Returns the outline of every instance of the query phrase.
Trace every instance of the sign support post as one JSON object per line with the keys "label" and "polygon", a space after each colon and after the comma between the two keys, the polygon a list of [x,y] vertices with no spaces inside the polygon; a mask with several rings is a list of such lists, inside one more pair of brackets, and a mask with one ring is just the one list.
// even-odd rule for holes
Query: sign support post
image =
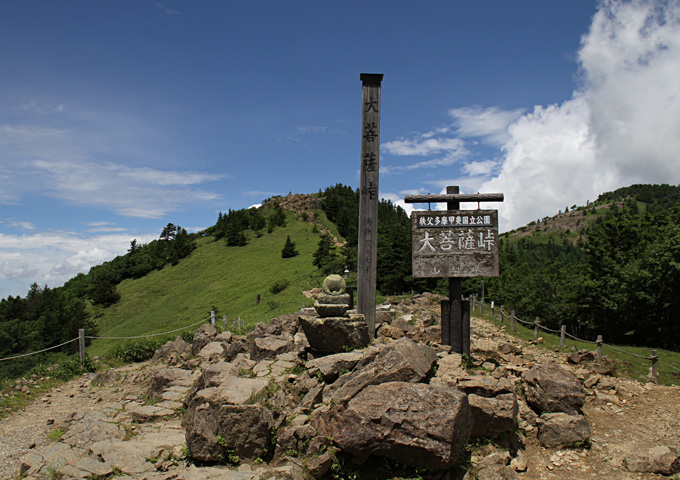
{"label": "sign support post", "polygon": [[442,344],[450,345],[453,352],[470,355],[470,310],[469,301],[462,300],[462,278],[471,277],[499,276],[498,251],[498,215],[496,210],[460,210],[460,202],[503,201],[503,194],[459,194],[459,186],[448,186],[445,195],[413,195],[405,197],[405,203],[418,203],[447,202],[447,211],[414,211],[412,215],[412,233],[413,277],[418,278],[434,278],[449,277],[449,300],[442,301],[441,322]]}
{"label": "sign support post", "polygon": [[360,79],[362,83],[362,132],[361,151],[360,196],[357,268],[358,272],[357,287],[357,311],[365,317],[371,338],[375,337],[376,297],[377,265],[377,249],[379,188],[378,184],[379,172],[379,163],[381,88],[382,74],[361,74]]}

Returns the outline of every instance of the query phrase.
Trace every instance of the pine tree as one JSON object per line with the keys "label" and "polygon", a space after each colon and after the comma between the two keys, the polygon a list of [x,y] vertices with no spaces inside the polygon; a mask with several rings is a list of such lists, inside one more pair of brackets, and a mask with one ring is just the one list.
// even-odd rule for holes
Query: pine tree
{"label": "pine tree", "polygon": [[281,253],[282,258],[292,258],[300,254],[296,249],[296,244],[290,238],[288,235],[286,241]]}

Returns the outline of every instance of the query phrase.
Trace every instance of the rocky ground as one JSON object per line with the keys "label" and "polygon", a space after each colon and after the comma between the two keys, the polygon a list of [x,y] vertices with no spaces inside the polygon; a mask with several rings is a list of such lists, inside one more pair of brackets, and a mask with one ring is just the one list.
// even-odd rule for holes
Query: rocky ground
{"label": "rocky ground", "polygon": [[[350,400],[362,394],[368,403],[370,393],[397,397],[406,389],[389,376],[381,386],[372,380],[392,368],[389,360],[408,350],[422,356],[412,361],[414,371],[429,369],[421,378],[405,380],[420,385],[408,395],[455,390],[456,395],[436,400],[458,406],[465,391],[473,406],[489,402],[498,410],[488,423],[465,427],[478,437],[469,443],[463,456],[468,478],[564,479],[585,478],[644,479],[669,478],[680,461],[680,387],[665,387],[607,375],[586,359],[576,364],[566,361],[571,351],[555,352],[522,342],[490,322],[473,318],[471,363],[437,345],[438,299],[424,296],[393,304],[378,332],[380,338],[364,351],[338,354],[335,362],[307,358],[305,340],[292,316],[256,330],[249,338],[214,333],[195,340],[193,346],[170,345],[155,361],[127,366],[74,379],[45,394],[23,410],[0,420],[0,479],[31,478],[263,479],[268,478],[377,478],[370,471],[371,460],[359,468],[346,461],[338,471],[338,442],[345,442],[342,429],[332,421],[368,415]],[[548,446],[547,417],[538,415],[528,398],[537,395],[529,379],[547,359],[577,379],[583,397],[567,420],[584,415],[591,437],[565,446]],[[426,478],[459,478],[464,474],[459,465],[449,470],[422,470],[417,473]],[[402,462],[428,461],[423,450],[412,456],[406,448]],[[384,434],[397,449],[405,447],[392,435],[409,422],[403,419],[404,425]],[[229,425],[228,432],[210,423],[216,418]],[[435,447],[431,463],[446,463]],[[343,443],[357,461],[363,452]],[[508,397],[517,410],[505,409],[502,399]],[[498,389],[493,396],[485,394],[488,384]],[[335,428],[332,441],[320,433]],[[378,371],[367,370],[378,362],[384,362]],[[267,428],[260,436],[252,434],[255,428]],[[385,424],[384,411],[374,424]],[[431,421],[428,411],[419,422]]]}

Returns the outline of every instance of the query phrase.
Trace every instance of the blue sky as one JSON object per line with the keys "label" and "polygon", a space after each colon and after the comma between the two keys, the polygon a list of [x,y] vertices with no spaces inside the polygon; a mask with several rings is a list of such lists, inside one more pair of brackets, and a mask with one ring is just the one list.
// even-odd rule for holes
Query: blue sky
{"label": "blue sky", "polygon": [[246,208],[276,194],[315,192],[340,182],[358,188],[361,106],[361,73],[383,73],[380,195],[399,204],[408,193],[440,193],[448,185],[461,185],[461,192],[504,192],[507,200],[498,206],[503,231],[595,198],[600,193],[634,183],[678,183],[680,142],[680,3],[676,1],[429,1],[425,2],[383,1],[71,1],[4,0],[0,5],[0,297],[25,294],[33,281],[55,287],[89,267],[124,253],[132,239],[151,241],[169,221],[194,231],[214,224],[219,211]]}

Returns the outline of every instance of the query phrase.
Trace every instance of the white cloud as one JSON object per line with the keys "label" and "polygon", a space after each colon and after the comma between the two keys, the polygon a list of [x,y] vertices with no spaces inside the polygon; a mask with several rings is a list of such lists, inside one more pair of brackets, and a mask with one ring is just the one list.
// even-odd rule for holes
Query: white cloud
{"label": "white cloud", "polygon": [[0,223],[4,223],[8,227],[12,228],[16,228],[24,230],[35,230],[36,227],[30,222],[26,221],[18,221],[11,219],[6,219],[4,222],[0,221]]}
{"label": "white cloud", "polygon": [[481,137],[489,143],[500,146],[508,140],[508,126],[525,112],[523,109],[510,110],[504,110],[497,106],[485,108],[478,106],[473,107],[453,108],[449,110],[449,115],[453,118],[457,133],[462,137]]}
{"label": "white cloud", "polygon": [[539,106],[513,123],[509,129],[510,138],[503,147],[504,157],[500,174],[480,187],[484,191],[499,191],[506,193],[506,201],[499,209],[506,229],[514,228],[542,216],[555,213],[567,204],[582,204],[603,192],[636,183],[680,183],[678,156],[680,149],[680,4],[677,0],[658,2],[647,0],[618,1],[604,0],[594,18],[590,30],[582,39],[579,62],[582,86],[571,99],[559,105]]}
{"label": "white cloud", "polygon": [[109,163],[98,163],[86,161],[58,161],[36,160],[30,164],[34,169],[35,176],[41,181],[45,193],[77,205],[95,205],[112,210],[120,215],[144,218],[160,218],[187,202],[201,202],[217,199],[219,194],[187,188],[189,186],[221,178],[221,176],[195,172],[162,171],[145,167],[141,168]]}
{"label": "white cloud", "polygon": [[401,156],[424,156],[446,152],[451,152],[458,155],[465,151],[465,142],[456,138],[436,138],[429,136],[431,132],[427,132],[425,139],[422,135],[415,139],[402,139],[389,142],[382,145],[390,154]]}
{"label": "white cloud", "polygon": [[472,161],[464,164],[462,170],[463,172],[472,176],[489,176],[497,169],[499,165],[499,161],[489,160],[483,161]]}
{"label": "white cloud", "polygon": [[30,285],[34,282],[52,287],[59,287],[66,281],[79,273],[85,273],[93,266],[126,253],[132,239],[136,238],[139,243],[147,243],[157,238],[158,233],[141,235],[117,234],[87,236],[70,232],[54,232],[26,235],[12,235],[0,234],[0,288],[0,299],[8,296],[25,295]]}

